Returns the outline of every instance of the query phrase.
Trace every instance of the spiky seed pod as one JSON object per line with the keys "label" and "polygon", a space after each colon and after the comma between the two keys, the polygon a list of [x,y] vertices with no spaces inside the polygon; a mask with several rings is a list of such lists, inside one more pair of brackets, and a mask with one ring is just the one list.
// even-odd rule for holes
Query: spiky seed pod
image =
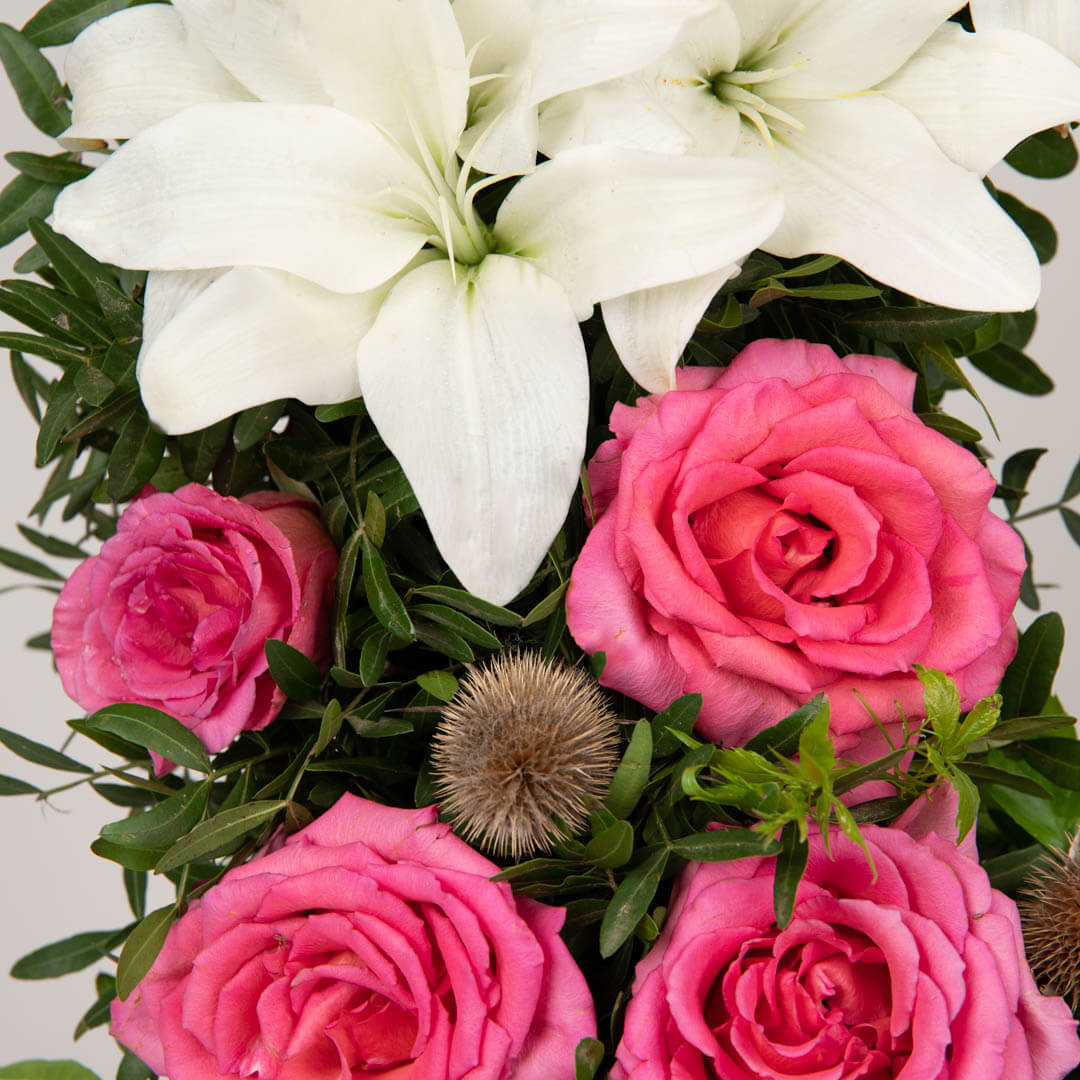
{"label": "spiky seed pod", "polygon": [[1037,983],[1044,991],[1063,996],[1075,1012],[1080,1005],[1080,854],[1078,850],[1078,837],[1073,840],[1068,853],[1056,852],[1042,860],[1025,883],[1019,904],[1026,952]]}
{"label": "spiky seed pod", "polygon": [[617,762],[617,719],[594,680],[579,670],[546,661],[536,652],[503,652],[482,667],[472,668],[451,703],[446,707],[435,734],[432,759],[441,809],[465,840],[514,859],[549,848],[548,834],[557,829],[557,818],[575,832],[585,824],[592,801],[605,793]]}

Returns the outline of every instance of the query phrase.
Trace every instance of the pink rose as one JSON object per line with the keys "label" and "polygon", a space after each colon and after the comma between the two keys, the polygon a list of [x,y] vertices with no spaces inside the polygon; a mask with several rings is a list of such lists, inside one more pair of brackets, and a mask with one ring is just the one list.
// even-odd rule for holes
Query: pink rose
{"label": "pink rose", "polygon": [[134,501],[120,517],[117,533],[72,573],[54,608],[51,645],[65,692],[89,712],[117,702],[141,703],[171,714],[196,733],[209,752],[221,751],[241,730],[258,730],[271,723],[285,701],[269,673],[263,647],[268,639],[278,638],[322,663],[327,657],[330,593],[338,557],[313,504],[289,495],[264,491],[235,500],[193,482],[172,493],[153,493]]}
{"label": "pink rose", "polygon": [[974,842],[956,847],[956,794],[949,789],[916,803],[892,828],[861,827],[878,874],[875,881],[863,852],[832,827],[829,858],[820,835],[811,836],[809,861],[789,926],[781,931],[774,922],[772,899],[775,859],[763,857],[685,867],[662,934],[638,967],[612,1080],[722,1077],[726,1080],[886,1080],[1058,1080],[1080,1061],[1076,1024],[1062,998],[1041,997],[1026,963],[1016,905],[992,887],[974,856]]}
{"label": "pink rose", "polygon": [[151,971],[126,1000],[112,1004],[112,1034],[157,1072],[174,1080],[211,1080],[256,1076],[261,1080],[346,1080],[371,1075],[447,1080],[467,1076],[472,1080],[572,1080],[576,1042],[595,1033],[595,1015],[587,984],[558,935],[565,912],[513,895],[509,885],[488,880],[499,869],[436,821],[436,809],[398,810],[346,794],[326,813],[275,852],[231,870],[175,923]]}
{"label": "pink rose", "polygon": [[995,481],[973,455],[920,422],[911,409],[915,375],[889,358],[853,355],[839,359],[828,347],[797,341],[761,340],[744,349],[727,368],[691,368],[680,371],[678,390],[615,408],[610,424],[616,437],[600,446],[588,469],[597,519],[574,569],[567,601],[567,624],[583,650],[607,654],[601,683],[659,710],[684,693],[700,691],[705,699],[697,730],[712,740],[739,744],[818,692],[829,693],[838,748],[849,750],[873,723],[854,693],[859,692],[883,721],[922,716],[921,686],[912,670],[915,663],[943,670],[957,682],[966,707],[994,690],[1015,650],[1016,632],[1012,616],[1024,564],[1023,545],[1012,529],[986,509]]}

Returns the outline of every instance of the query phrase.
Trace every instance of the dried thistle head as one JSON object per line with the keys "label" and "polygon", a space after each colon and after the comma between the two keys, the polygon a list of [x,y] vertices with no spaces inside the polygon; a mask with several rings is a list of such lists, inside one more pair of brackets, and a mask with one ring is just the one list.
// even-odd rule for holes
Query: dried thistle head
{"label": "dried thistle head", "polygon": [[548,834],[558,827],[558,818],[575,832],[585,824],[591,802],[605,793],[618,759],[617,720],[596,683],[580,670],[543,660],[538,653],[503,652],[483,667],[471,669],[454,700],[446,707],[434,737],[433,763],[441,809],[468,842],[478,842],[492,852],[514,858],[549,848]]}
{"label": "dried thistle head", "polygon": [[1041,990],[1064,997],[1075,1012],[1080,1005],[1080,855],[1078,851],[1079,833],[1066,853],[1058,851],[1042,860],[1025,883],[1019,904],[1026,952],[1037,983]]}

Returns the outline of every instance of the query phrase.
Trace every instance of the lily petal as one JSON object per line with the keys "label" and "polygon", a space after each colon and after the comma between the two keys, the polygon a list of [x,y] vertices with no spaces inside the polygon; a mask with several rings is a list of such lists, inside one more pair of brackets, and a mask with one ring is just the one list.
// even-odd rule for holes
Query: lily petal
{"label": "lily petal", "polygon": [[384,441],[399,460],[420,503],[438,548],[466,588],[487,600],[504,604],[526,585],[565,518],[584,453],[588,395],[587,359],[574,315],[558,285],[521,260],[494,255],[453,281],[448,260],[434,261],[408,274],[395,286],[358,351],[360,385],[370,413]]}
{"label": "lily petal", "polygon": [[594,303],[647,288],[709,274],[745,256],[773,231],[783,211],[778,177],[770,165],[719,157],[672,156],[606,146],[589,146],[566,151],[518,182],[500,208],[494,230],[500,250],[527,258],[564,287],[580,320],[588,317]]}
{"label": "lily petal", "polygon": [[102,260],[124,266],[157,269],[191,269],[230,265],[260,265],[292,272],[337,292],[363,292],[382,283],[403,267],[424,244],[427,229],[410,220],[385,213],[385,189],[396,185],[421,186],[416,165],[399,154],[375,128],[329,107],[240,103],[195,106],[139,134],[84,180],[64,189],[54,208],[54,227]]}
{"label": "lily petal", "polygon": [[66,145],[89,140],[129,139],[143,129],[195,104],[250,100],[251,95],[229,75],[185,25],[174,8],[161,4],[148,4],[120,11],[89,25],[70,46],[64,72],[73,96],[72,125],[61,138]]}
{"label": "lily petal", "polygon": [[894,73],[958,7],[954,0],[823,0],[801,12],[777,45],[767,53],[767,66],[778,69],[793,65],[795,71],[769,84],[768,98],[827,98],[867,90]]}
{"label": "lily petal", "polygon": [[306,41],[297,11],[298,5],[288,0],[174,0],[173,4],[183,19],[224,67],[256,97],[266,102],[325,104],[329,99]]}
{"label": "lily petal", "polygon": [[471,96],[473,122],[461,145],[470,152],[475,145],[474,164],[486,173],[524,172],[536,164],[535,106],[562,93],[610,80],[643,67],[664,54],[676,40],[686,20],[716,7],[715,0],[669,0],[661,5],[652,0],[460,0],[455,0],[454,11],[467,49],[476,48],[473,76],[496,76],[478,84]]}
{"label": "lily petal", "polygon": [[[247,407],[280,398],[294,397],[312,404],[343,401],[360,395],[355,358],[357,344],[373,323],[386,289],[355,295],[334,294],[293,275],[242,266],[228,271],[178,310],[169,323],[152,334],[140,353],[137,374],[142,398],[152,419],[172,435],[203,428]],[[156,293],[162,286],[175,302],[176,286],[169,275],[150,275],[147,293],[148,306],[160,307]]]}
{"label": "lily petal", "polygon": [[177,315],[192,303],[215,281],[227,272],[226,268],[213,268],[203,270],[155,271],[148,274],[143,302],[142,347],[145,351]]}
{"label": "lily petal", "polygon": [[982,177],[1008,152],[1027,135],[1080,118],[1080,68],[1044,42],[1019,31],[989,29],[970,34],[954,23],[946,23],[897,74],[878,87],[883,93],[916,114],[949,157]]}
{"label": "lily petal", "polygon": [[1080,6],[1073,0],[1040,0],[1036,3],[1031,0],[971,0],[970,6],[976,30],[980,32],[986,29],[1015,29],[1024,31],[1049,43],[1075,62],[1080,63]]}
{"label": "lily petal", "polygon": [[[826,102],[799,102],[791,110],[806,126],[805,132],[782,129],[776,140],[786,206],[783,224],[761,247],[776,255],[791,257],[814,253],[833,254],[849,261],[873,277],[921,299],[951,307],[973,310],[1009,311],[1030,309],[1038,296],[1040,278],[1037,257],[1024,236],[988,194],[977,176],[948,159],[916,117],[896,103],[881,95]],[[752,131],[744,130],[740,150],[768,162],[773,154]]]}
{"label": "lily petal", "polygon": [[739,272],[739,265],[729,265],[702,277],[639,291],[604,301],[602,307],[604,322],[610,338],[624,366],[637,383],[651,393],[663,393],[676,387],[676,365],[713,296],[724,283]]}
{"label": "lily petal", "polygon": [[338,107],[389,132],[403,148],[414,146],[413,125],[441,169],[453,153],[466,120],[468,81],[465,52],[450,3],[438,0],[302,0],[300,18],[324,82]]}

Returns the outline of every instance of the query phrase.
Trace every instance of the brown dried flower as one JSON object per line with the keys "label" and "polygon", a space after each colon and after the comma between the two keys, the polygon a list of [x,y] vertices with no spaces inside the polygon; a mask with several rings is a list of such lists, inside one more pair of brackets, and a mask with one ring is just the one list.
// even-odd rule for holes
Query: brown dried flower
{"label": "brown dried flower", "polygon": [[1018,903],[1027,955],[1036,981],[1043,991],[1065,997],[1075,1012],[1080,1005],[1080,854],[1078,850],[1079,833],[1066,853],[1058,851],[1045,857],[1036,867],[1022,889],[1025,894]]}
{"label": "brown dried flower", "polygon": [[557,818],[575,832],[585,824],[591,802],[605,793],[617,762],[617,719],[594,680],[580,670],[543,660],[538,653],[505,652],[483,667],[471,668],[454,700],[447,706],[434,737],[433,763],[441,809],[468,842],[478,842],[492,852],[516,858],[550,848],[548,834],[558,828]]}

